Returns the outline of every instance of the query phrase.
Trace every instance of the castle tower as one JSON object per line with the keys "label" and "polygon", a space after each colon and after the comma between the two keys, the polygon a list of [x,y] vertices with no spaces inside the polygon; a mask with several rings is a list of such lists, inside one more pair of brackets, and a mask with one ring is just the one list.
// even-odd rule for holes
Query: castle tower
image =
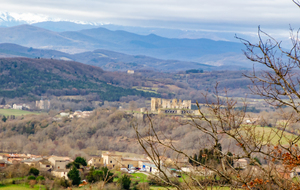
{"label": "castle tower", "polygon": [[178,106],[177,99],[173,99],[172,102],[172,107],[170,108],[174,108],[172,109],[177,108],[178,108]]}
{"label": "castle tower", "polygon": [[152,96],[151,101],[151,111],[157,111],[159,107],[160,109],[161,106],[161,98],[153,98]]}

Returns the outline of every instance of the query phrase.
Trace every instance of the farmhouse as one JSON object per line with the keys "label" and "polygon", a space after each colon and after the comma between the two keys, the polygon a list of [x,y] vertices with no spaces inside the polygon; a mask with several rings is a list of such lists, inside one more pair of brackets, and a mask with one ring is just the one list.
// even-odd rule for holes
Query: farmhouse
{"label": "farmhouse", "polygon": [[62,178],[65,177],[63,178],[68,179],[68,176],[67,175],[69,171],[69,169],[57,169],[52,171],[51,170],[51,174],[56,177],[58,178]]}
{"label": "farmhouse", "polygon": [[95,166],[93,167],[101,165],[103,161],[101,157],[93,157],[89,159],[87,163],[89,167],[90,166]]}
{"label": "farmhouse", "polygon": [[122,156],[120,155],[118,155],[110,153],[104,153],[103,155],[102,153],[103,164],[106,166],[115,168],[113,167],[118,166],[120,167],[121,165],[121,160]]}
{"label": "farmhouse", "polygon": [[23,106],[22,104],[13,104],[13,109],[15,109],[22,110]]}
{"label": "farmhouse", "polygon": [[66,169],[66,165],[71,162],[73,161],[70,158],[66,157],[51,156],[48,160],[51,164],[53,169],[55,170],[60,169]]}

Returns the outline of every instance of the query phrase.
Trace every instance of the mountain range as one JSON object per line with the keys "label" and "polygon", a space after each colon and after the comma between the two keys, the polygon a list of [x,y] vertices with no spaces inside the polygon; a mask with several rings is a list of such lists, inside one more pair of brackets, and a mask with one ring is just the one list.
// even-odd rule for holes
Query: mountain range
{"label": "mountain range", "polygon": [[217,66],[224,66],[228,67],[234,65],[238,69],[252,68],[252,66],[244,57],[242,51],[244,47],[243,44],[239,43],[224,41],[217,41],[206,39],[178,39],[161,37],[153,34],[147,35],[139,35],[121,30],[113,31],[103,28],[103,27],[74,31],[57,32],[30,25],[22,25],[12,27],[0,28],[0,43],[13,43],[28,47],[44,49],[52,49],[73,54],[102,49],[113,51],[134,56],[139,55],[143,55],[166,60],[178,60],[188,62],[193,62]]}
{"label": "mountain range", "polygon": [[0,46],[0,57],[16,57],[39,58],[56,59],[60,60],[75,61],[91,65],[100,67],[105,70],[112,71],[142,70],[154,70],[159,71],[170,72],[186,70],[193,69],[206,70],[212,70],[217,69],[213,66],[207,65],[194,62],[183,61],[169,60],[164,60],[141,55],[134,56],[116,52],[101,49],[80,53],[74,54],[70,54],[54,50],[40,49],[25,47],[19,45],[7,43],[2,43]]}

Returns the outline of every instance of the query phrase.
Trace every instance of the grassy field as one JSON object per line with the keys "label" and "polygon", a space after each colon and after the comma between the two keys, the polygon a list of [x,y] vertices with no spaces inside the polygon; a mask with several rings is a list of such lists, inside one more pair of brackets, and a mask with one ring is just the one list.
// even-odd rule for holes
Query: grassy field
{"label": "grassy field", "polygon": [[132,88],[137,90],[146,92],[150,92],[158,94],[156,90],[158,89],[156,88],[152,89],[154,88],[141,87],[141,88],[136,87],[132,87]]}
{"label": "grassy field", "polygon": [[147,175],[146,175],[142,173],[135,173],[130,175],[132,175],[132,181],[143,182],[149,182],[148,178],[147,180]]}
{"label": "grassy field", "polygon": [[7,116],[12,115],[18,116],[25,115],[33,114],[35,115],[42,114],[38,112],[32,112],[23,110],[7,109],[0,109],[0,114],[3,115]]}
{"label": "grassy field", "polygon": [[[40,188],[40,186],[39,185],[35,185],[34,188],[32,188],[28,185],[20,184],[11,184],[7,185],[0,185],[0,190],[39,190]],[[45,190],[45,188],[42,184],[41,186],[41,190]]]}
{"label": "grassy field", "polygon": [[[288,132],[283,132],[280,130],[275,128],[265,127],[255,126],[251,126],[252,130],[251,132],[252,134],[255,133],[256,138],[259,140],[263,139],[264,142],[271,142],[271,144],[275,145],[279,144],[278,143],[280,139],[280,144],[285,145],[289,144],[290,139],[294,139],[298,136],[292,134]],[[300,141],[296,144],[300,145]],[[246,129],[247,131],[247,127],[242,127]],[[283,134],[281,138],[281,136],[282,132]],[[243,136],[247,134],[244,132],[245,133]]]}

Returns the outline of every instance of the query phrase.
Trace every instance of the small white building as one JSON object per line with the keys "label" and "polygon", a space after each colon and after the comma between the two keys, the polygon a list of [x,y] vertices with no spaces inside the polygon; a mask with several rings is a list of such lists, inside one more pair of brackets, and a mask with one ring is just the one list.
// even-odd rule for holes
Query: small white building
{"label": "small white building", "polygon": [[146,171],[155,175],[159,173],[159,171],[155,164],[149,162],[145,162],[142,164],[142,168],[146,170]]}
{"label": "small white building", "polygon": [[130,74],[134,74],[134,70],[128,70],[127,73]]}
{"label": "small white building", "polygon": [[68,176],[67,175],[69,171],[69,169],[59,169],[51,171],[51,174],[56,177],[58,178],[62,178],[65,177],[63,178],[68,179]]}
{"label": "small white building", "polygon": [[23,106],[22,104],[13,104],[13,109],[15,109],[22,110]]}
{"label": "small white building", "polygon": [[248,165],[248,161],[245,159],[237,159],[239,160],[235,160],[234,163],[234,168],[240,168],[245,169]]}
{"label": "small white building", "polygon": [[60,115],[61,117],[65,117],[69,116],[69,113],[65,112],[61,112]]}

